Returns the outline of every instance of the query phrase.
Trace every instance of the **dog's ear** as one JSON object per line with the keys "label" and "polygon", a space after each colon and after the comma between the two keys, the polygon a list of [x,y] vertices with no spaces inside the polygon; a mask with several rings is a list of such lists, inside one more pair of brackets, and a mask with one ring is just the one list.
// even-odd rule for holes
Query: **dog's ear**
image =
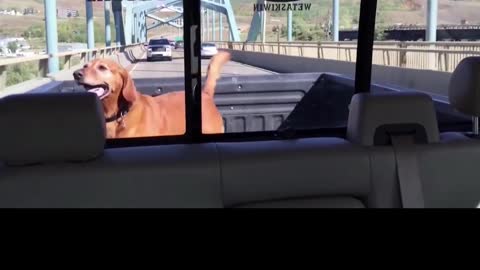
{"label": "dog's ear", "polygon": [[122,94],[125,99],[129,102],[132,103],[137,99],[138,95],[133,80],[130,75],[126,69],[122,69],[120,72],[123,82]]}

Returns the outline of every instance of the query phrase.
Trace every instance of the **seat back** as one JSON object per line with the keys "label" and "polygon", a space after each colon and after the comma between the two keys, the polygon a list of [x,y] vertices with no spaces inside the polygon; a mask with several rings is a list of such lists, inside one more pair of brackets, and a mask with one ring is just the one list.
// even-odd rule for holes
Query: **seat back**
{"label": "seat back", "polygon": [[[416,145],[425,144],[434,144],[439,142],[439,133],[434,106],[431,97],[425,94],[413,92],[405,92],[403,93],[368,93],[356,94],[352,99],[347,130],[347,138],[353,143],[364,146],[370,157],[372,182],[368,203],[369,207],[390,208],[402,207],[406,202],[405,198],[412,192],[401,188],[403,183],[410,179],[401,179],[402,172],[411,172],[414,176],[418,174],[413,167],[406,170],[402,169],[400,155],[405,150],[403,146],[399,149],[392,144],[398,137],[411,137],[413,149]],[[415,163],[414,153],[406,163]],[[421,193],[421,184],[417,180],[418,192]]]}
{"label": "seat back", "polygon": [[101,105],[96,95],[87,93],[58,94],[13,95],[0,100],[0,125],[10,128],[0,131],[0,207],[51,207],[55,208],[76,207],[91,207],[122,208],[139,207],[143,208],[158,207],[222,207],[219,162],[215,145],[170,146],[109,149],[104,151],[105,139],[105,122]]}
{"label": "seat back", "polygon": [[105,141],[105,123],[103,115],[103,109],[96,95],[91,93],[80,93],[68,94],[56,93],[54,94],[29,94],[8,96],[0,100],[0,126],[4,127],[0,133],[0,161],[12,165],[65,161],[83,161],[96,158],[103,153]]}
{"label": "seat back", "polygon": [[107,149],[101,157],[87,162],[72,162],[51,163],[25,167],[14,167],[0,166],[0,207],[15,208],[21,207],[36,208],[150,208],[222,208],[220,173],[217,151],[214,144],[205,145],[176,145],[153,147],[142,147]]}
{"label": "seat back", "polygon": [[225,207],[324,207],[328,208],[341,207],[353,208],[360,207],[365,207],[365,200],[368,196],[370,180],[368,155],[359,147],[353,145],[342,139],[330,138],[318,138],[287,141],[279,141],[240,143],[218,143],[222,173],[223,193]]}

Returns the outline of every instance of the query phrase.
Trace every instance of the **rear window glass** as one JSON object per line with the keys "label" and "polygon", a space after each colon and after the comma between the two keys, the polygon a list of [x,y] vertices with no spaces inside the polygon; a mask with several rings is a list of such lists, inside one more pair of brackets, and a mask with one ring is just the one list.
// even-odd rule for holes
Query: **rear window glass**
{"label": "rear window glass", "polygon": [[[358,0],[329,0],[265,1],[264,5],[255,0],[232,0],[221,2],[228,7],[225,13],[213,4],[202,0],[201,13],[201,67],[204,93],[203,112],[209,114],[204,116],[204,134],[264,132],[284,130],[313,130],[345,127],[348,117],[348,106],[354,90],[354,77],[357,44],[356,37],[345,37],[343,33],[358,30],[360,4]],[[154,114],[125,125],[127,129],[149,125],[149,132],[118,132],[129,137],[147,137],[183,135],[185,131],[184,116],[185,102],[178,97],[183,96],[185,85],[184,46],[170,46],[170,40],[183,40],[183,1],[160,1],[165,5],[152,5],[158,1],[136,1],[135,6],[123,5],[120,1],[88,2],[81,4],[72,4],[62,0],[57,0],[58,17],[55,22],[58,27],[58,40],[68,46],[59,53],[72,52],[72,57],[63,55],[59,59],[60,69],[67,70],[57,79],[65,82],[60,91],[87,91],[96,93],[103,101],[119,93],[112,85],[128,86],[139,94],[152,97],[156,100]],[[9,29],[11,37],[24,35],[28,43],[46,51],[46,22],[43,1],[36,11],[23,16],[4,15],[10,23],[1,29]],[[125,103],[104,112],[110,126],[136,113],[125,110],[139,99],[127,91],[126,96],[118,100]],[[102,76],[116,69],[105,64],[85,65],[104,57],[111,59],[128,71],[128,79],[118,79],[110,85],[105,85],[105,80],[113,76]],[[89,47],[88,37],[94,37],[94,48],[106,47],[106,22],[109,18],[111,46],[125,44],[130,47],[115,51],[107,50],[84,53],[74,53],[80,49],[71,43],[81,43],[83,50]],[[12,68],[7,71],[7,79],[17,80],[38,75],[38,63],[29,62],[25,69]],[[5,57],[17,57],[28,56],[26,43],[18,42],[18,46],[9,45],[11,53],[6,51]],[[230,50],[232,59],[209,70],[209,65],[215,65],[215,56],[225,50]],[[85,20],[88,5],[92,8],[94,27],[93,35],[88,35]],[[79,74],[74,78],[73,71],[80,69],[87,65],[88,74],[98,74],[88,82]],[[43,76],[47,75],[48,63],[42,59]],[[124,27],[116,27],[116,21],[122,22]],[[117,28],[125,31],[120,35],[116,34]],[[20,23],[28,20],[30,24]]]}
{"label": "rear window glass", "polygon": [[[419,91],[429,94],[435,99],[448,105],[450,80],[452,74],[463,59],[474,56],[480,56],[480,15],[480,0],[454,1],[445,0],[431,1],[423,0],[401,1],[379,0],[376,24],[376,30],[373,57],[372,83],[391,86],[401,91]],[[444,113],[446,109],[439,108],[438,120],[441,126],[457,125],[461,122],[470,123],[470,117],[461,115],[453,108],[448,108],[448,114]]]}
{"label": "rear window glass", "polygon": [[[170,136],[185,135],[185,99],[183,95],[185,78],[185,61],[182,47],[168,46],[172,40],[183,40],[183,10],[182,1],[157,5],[159,1],[135,1],[134,7],[125,1],[85,1],[55,0],[49,1],[24,0],[20,1],[0,1],[0,98],[13,94],[46,92],[81,93],[89,92],[97,95],[103,106],[103,116],[107,122],[107,139]],[[57,30],[48,33],[50,47],[47,49],[47,28]],[[92,22],[87,28],[87,20]],[[46,79],[47,75],[51,76],[52,80]],[[165,24],[158,20],[170,22]]]}
{"label": "rear window glass", "polygon": [[[309,130],[345,128],[349,112],[348,108],[354,89],[360,6],[360,0],[317,0],[277,1],[231,0],[222,2],[229,12],[224,12],[203,1],[201,8],[201,43],[203,48],[219,48],[201,50],[201,67],[204,91],[203,112],[212,113],[204,117],[205,133],[243,133],[288,130]],[[185,58],[183,46],[175,46],[183,43],[183,2],[165,1],[166,6],[146,7],[149,16],[139,20],[134,14],[124,14],[123,28],[115,26],[115,9],[126,9],[119,1],[92,2],[73,4],[65,0],[57,0],[56,21],[58,40],[57,52],[50,54],[46,46],[46,25],[48,21],[43,4],[33,0],[0,2],[0,62],[7,63],[1,67],[0,98],[15,93],[27,93],[46,90],[39,81],[50,73],[49,55],[59,55],[56,69],[51,75],[63,85],[55,84],[50,91],[57,92],[91,91],[103,98],[117,92],[99,78],[87,83],[76,80],[73,73],[96,59],[109,58],[124,68],[138,94],[169,101],[160,104],[158,121],[152,121],[154,133],[131,133],[130,137],[183,135],[185,130],[183,111],[185,102],[176,96],[183,94],[185,81]],[[480,1],[378,0],[378,4],[373,61],[372,82],[393,88],[426,92],[439,99],[448,100],[449,77],[463,58],[480,55],[480,22]],[[436,36],[433,40],[427,36],[429,2],[437,3]],[[123,105],[105,112],[106,119],[116,121],[129,114]],[[213,69],[208,68],[223,51],[231,52],[231,60]],[[88,35],[85,20],[88,5],[92,6],[93,35]],[[99,74],[110,71],[109,65],[97,65],[93,68]],[[85,53],[90,45],[89,36],[94,38],[92,51]],[[143,45],[170,45],[172,40],[180,41],[174,46],[147,46]],[[136,1],[139,7],[156,1]],[[170,123],[182,123],[180,127],[176,125],[165,127],[165,119]],[[117,33],[117,29],[125,29],[123,34]],[[23,85],[26,80],[34,82]],[[450,116],[449,121],[458,121]]]}
{"label": "rear window glass", "polygon": [[[219,51],[228,50],[232,52],[232,59],[220,70],[221,76],[216,86],[215,93],[216,103],[224,120],[226,133],[242,133],[287,130],[315,130],[345,127],[348,117],[348,105],[353,94],[357,43],[357,37],[341,36],[345,32],[357,31],[360,11],[360,1],[356,0],[333,1],[329,0],[267,1],[263,4],[256,0],[230,0],[235,17],[230,19],[227,15],[210,9],[210,5],[202,5],[201,15],[201,28],[202,42],[215,44]],[[202,55],[202,73],[206,78],[211,53],[206,49]],[[204,103],[204,108],[212,105]]]}

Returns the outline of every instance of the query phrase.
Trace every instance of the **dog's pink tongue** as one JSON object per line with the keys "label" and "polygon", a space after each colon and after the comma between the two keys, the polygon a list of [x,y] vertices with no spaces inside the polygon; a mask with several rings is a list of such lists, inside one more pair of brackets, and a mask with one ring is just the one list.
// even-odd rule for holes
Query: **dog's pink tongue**
{"label": "dog's pink tongue", "polygon": [[104,95],[105,91],[106,90],[101,87],[97,88],[95,88],[88,90],[88,92],[97,94],[98,97],[102,97]]}

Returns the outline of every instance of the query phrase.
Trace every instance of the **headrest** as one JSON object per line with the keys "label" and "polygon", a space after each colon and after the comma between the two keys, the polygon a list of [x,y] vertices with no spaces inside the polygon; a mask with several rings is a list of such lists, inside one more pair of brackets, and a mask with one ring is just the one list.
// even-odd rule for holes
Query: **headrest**
{"label": "headrest", "polygon": [[363,93],[354,95],[351,102],[347,130],[347,138],[352,142],[366,146],[383,145],[387,145],[391,144],[390,139],[391,135],[409,134],[414,136],[416,143],[433,143],[439,141],[439,132],[433,100],[426,94],[414,92],[405,92],[401,93]]}
{"label": "headrest", "polygon": [[0,99],[0,161],[13,165],[22,165],[36,163],[64,161],[84,161],[92,159],[103,153],[106,130],[102,106],[95,93],[50,93],[48,94],[31,94],[13,95]]}
{"label": "headrest", "polygon": [[449,88],[449,97],[451,105],[460,112],[472,116],[480,117],[480,57],[468,57],[461,61],[451,76]]}

